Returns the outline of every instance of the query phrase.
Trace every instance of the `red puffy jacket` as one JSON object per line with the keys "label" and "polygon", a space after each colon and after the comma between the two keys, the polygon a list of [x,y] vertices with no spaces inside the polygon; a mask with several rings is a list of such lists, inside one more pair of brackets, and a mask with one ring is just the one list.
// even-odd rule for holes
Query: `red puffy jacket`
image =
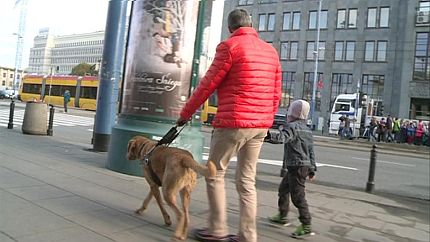
{"label": "red puffy jacket", "polygon": [[272,127],[274,116],[277,110],[281,95],[281,68],[277,51],[269,44],[259,38],[257,33],[252,27],[241,27],[232,33],[230,38],[220,43],[217,47],[215,57],[210,67],[189,99],[180,113],[180,117],[184,119],[189,119],[194,112],[200,107],[215,90],[217,90],[218,100],[218,106],[217,113],[212,123],[213,127],[228,128],[267,128]]}

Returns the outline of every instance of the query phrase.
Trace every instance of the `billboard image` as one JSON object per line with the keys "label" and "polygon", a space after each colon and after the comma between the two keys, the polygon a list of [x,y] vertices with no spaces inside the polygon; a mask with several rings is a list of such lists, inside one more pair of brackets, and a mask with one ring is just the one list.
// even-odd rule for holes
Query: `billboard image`
{"label": "billboard image", "polygon": [[198,6],[199,1],[187,0],[178,1],[160,0],[138,0],[133,2],[126,56],[121,112],[123,114],[159,117],[169,119],[177,119],[179,113],[188,97],[191,83],[191,69],[192,65],[197,22]]}

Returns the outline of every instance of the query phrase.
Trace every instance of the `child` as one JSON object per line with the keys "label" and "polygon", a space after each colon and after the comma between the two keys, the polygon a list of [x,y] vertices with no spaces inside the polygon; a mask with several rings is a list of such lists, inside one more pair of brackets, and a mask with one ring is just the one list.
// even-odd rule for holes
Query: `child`
{"label": "child", "polygon": [[311,217],[309,211],[307,202],[305,198],[305,181],[308,176],[310,181],[314,179],[317,168],[315,162],[315,157],[313,149],[313,138],[311,130],[306,125],[306,121],[309,111],[309,103],[303,100],[297,100],[290,104],[287,116],[287,123],[281,132],[284,136],[284,154],[288,171],[283,178],[279,186],[278,195],[278,205],[279,213],[273,217],[269,217],[270,222],[287,226],[289,225],[287,218],[289,207],[289,195],[293,203],[298,208],[299,214],[299,218],[301,225],[295,231],[292,236],[296,238],[309,236],[314,234],[311,227]]}

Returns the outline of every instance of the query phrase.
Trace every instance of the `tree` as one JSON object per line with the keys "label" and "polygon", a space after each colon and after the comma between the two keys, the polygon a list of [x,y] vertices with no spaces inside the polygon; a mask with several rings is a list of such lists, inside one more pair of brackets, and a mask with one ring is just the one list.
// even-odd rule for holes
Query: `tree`
{"label": "tree", "polygon": [[91,76],[95,76],[99,73],[97,72],[99,71],[95,70],[96,66],[95,64],[93,65],[86,63],[81,63],[74,67],[73,68],[71,73],[70,73],[71,75],[86,76],[90,75]]}

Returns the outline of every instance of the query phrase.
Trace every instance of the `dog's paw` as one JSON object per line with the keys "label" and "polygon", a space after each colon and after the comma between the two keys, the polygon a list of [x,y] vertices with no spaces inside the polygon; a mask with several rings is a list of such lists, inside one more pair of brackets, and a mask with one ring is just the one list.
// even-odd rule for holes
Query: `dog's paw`
{"label": "dog's paw", "polygon": [[165,218],[165,225],[169,226],[173,223],[172,222],[170,218],[171,217],[167,215]]}

